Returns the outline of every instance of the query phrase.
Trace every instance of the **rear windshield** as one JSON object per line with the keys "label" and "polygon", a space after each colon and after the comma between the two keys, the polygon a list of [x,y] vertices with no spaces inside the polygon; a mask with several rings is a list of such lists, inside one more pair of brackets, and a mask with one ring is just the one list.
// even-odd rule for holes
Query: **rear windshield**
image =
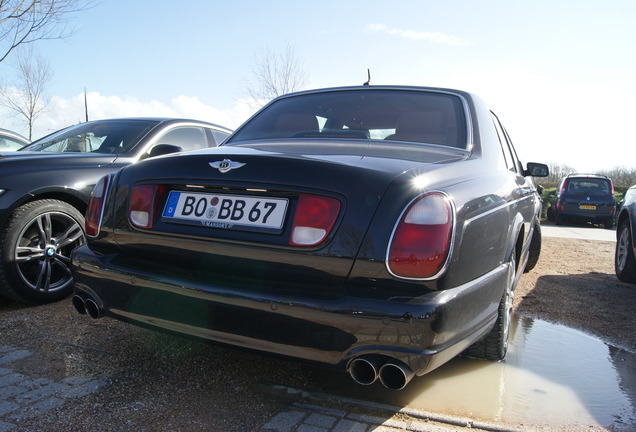
{"label": "rear windshield", "polygon": [[457,95],[422,91],[394,90],[369,90],[345,90],[317,93],[302,94],[280,99],[266,107],[235,133],[225,145],[254,140],[271,139],[322,139],[387,140],[434,144],[463,148],[467,146],[467,123],[461,99]]}
{"label": "rear windshield", "polygon": [[22,151],[63,152],[85,153],[89,152],[98,153],[118,154],[130,152],[135,146],[158,122],[150,120],[121,120],[119,121],[95,121],[76,125],[51,134],[19,150]]}
{"label": "rear windshield", "polygon": [[609,181],[605,179],[587,178],[581,179],[569,179],[566,192],[570,194],[599,195],[607,195],[611,193],[611,189]]}

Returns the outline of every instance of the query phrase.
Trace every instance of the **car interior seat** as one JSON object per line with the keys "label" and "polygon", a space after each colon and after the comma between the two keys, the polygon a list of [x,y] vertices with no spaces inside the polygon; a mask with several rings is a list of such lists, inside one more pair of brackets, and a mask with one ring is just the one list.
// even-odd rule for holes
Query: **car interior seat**
{"label": "car interior seat", "polygon": [[306,133],[317,133],[319,130],[319,126],[317,118],[313,114],[295,113],[283,113],[276,118],[274,127],[277,132],[279,137],[293,137],[299,134]]}

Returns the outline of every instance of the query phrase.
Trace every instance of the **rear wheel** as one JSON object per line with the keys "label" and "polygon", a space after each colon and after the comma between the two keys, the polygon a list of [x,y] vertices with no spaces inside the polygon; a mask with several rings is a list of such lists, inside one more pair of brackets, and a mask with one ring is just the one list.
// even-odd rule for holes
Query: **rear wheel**
{"label": "rear wheel", "polygon": [[605,219],[604,226],[607,229],[612,229],[614,224],[613,218],[610,218],[606,220]]}
{"label": "rear wheel", "polygon": [[59,300],[67,296],[72,290],[72,277],[70,269],[70,253],[76,247],[85,243],[84,218],[76,208],[65,202],[57,200],[46,199],[28,203],[15,210],[0,237],[0,291],[6,296],[17,301],[32,303],[46,303]]}
{"label": "rear wheel", "polygon": [[516,251],[513,251],[510,261],[510,266],[508,274],[507,285],[499,304],[497,318],[493,328],[484,338],[474,344],[465,351],[465,354],[471,357],[479,358],[494,361],[502,360],[506,355],[507,351],[511,326],[516,274]]}
{"label": "rear wheel", "polygon": [[624,221],[619,225],[615,253],[615,272],[617,276],[621,281],[631,283],[636,283],[636,261],[633,248],[631,231],[628,219]]}

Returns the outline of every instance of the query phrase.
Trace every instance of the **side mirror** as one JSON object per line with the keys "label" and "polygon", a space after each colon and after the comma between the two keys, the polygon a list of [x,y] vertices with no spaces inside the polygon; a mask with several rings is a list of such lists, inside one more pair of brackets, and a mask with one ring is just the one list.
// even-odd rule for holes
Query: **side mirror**
{"label": "side mirror", "polygon": [[524,176],[541,177],[547,177],[549,174],[549,169],[546,164],[530,162],[527,165],[527,169],[523,173]]}
{"label": "side mirror", "polygon": [[183,151],[183,149],[179,146],[174,145],[170,144],[159,144],[153,148],[150,152],[148,157],[152,157],[169,154]]}

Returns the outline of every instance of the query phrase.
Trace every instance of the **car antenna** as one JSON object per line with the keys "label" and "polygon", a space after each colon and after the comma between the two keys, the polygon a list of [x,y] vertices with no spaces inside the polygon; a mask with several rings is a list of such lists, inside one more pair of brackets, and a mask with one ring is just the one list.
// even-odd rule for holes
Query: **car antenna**
{"label": "car antenna", "polygon": [[367,69],[368,75],[368,80],[362,85],[367,86],[371,85],[370,69]]}

